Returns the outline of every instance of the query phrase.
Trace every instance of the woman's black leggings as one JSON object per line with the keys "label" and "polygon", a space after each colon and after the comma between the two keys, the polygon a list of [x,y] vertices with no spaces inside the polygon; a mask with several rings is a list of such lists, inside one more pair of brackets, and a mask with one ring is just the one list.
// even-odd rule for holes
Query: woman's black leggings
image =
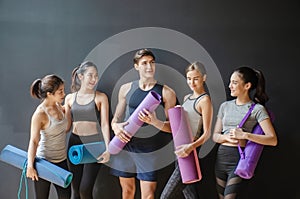
{"label": "woman's black leggings", "polygon": [[[68,161],[70,170],[73,174],[73,179],[71,184],[72,186],[72,194],[74,199],[92,199],[93,197],[93,192],[94,184],[96,180],[98,173],[99,170],[102,164],[96,163],[91,163],[81,164],[75,165]],[[101,137],[99,135],[85,136],[79,136],[75,134],[71,133],[69,140],[68,146],[68,150],[71,146],[76,145],[78,145],[92,142],[96,142],[101,141]]]}
{"label": "woman's black leggings", "polygon": [[219,198],[224,198],[229,199],[236,198],[241,191],[241,189],[245,187],[247,183],[247,181],[238,176],[239,175],[234,174],[235,169],[240,158],[240,155],[237,147],[235,147],[220,145],[217,152],[217,157],[215,167],[215,171],[217,187],[217,191],[219,195]]}
{"label": "woman's black leggings", "polygon": [[[51,182],[48,181],[41,178],[40,177],[38,181],[34,181],[34,185],[35,195],[36,199],[48,199],[49,195],[50,188]],[[71,197],[71,186],[69,186],[66,188],[64,188],[58,185],[54,184],[53,184],[55,188],[57,193],[58,199],[70,199]],[[65,160],[59,163],[52,163],[64,169],[68,170],[67,160]]]}

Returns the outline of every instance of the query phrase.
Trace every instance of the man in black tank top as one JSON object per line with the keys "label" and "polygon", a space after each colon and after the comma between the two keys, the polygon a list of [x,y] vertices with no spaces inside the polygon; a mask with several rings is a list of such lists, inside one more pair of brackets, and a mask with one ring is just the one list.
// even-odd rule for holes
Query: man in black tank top
{"label": "man in black tank top", "polygon": [[[178,101],[177,100],[175,92],[169,86],[158,84],[154,77],[155,73],[155,56],[150,50],[146,49],[138,50],[134,57],[134,68],[138,71],[140,79],[138,80],[124,84],[120,87],[118,101],[114,116],[111,122],[112,129],[117,137],[126,144],[123,150],[118,154],[111,156],[111,173],[119,178],[122,190],[122,199],[133,199],[135,195],[136,178],[140,183],[141,195],[145,198],[154,198],[157,188],[157,171],[162,168],[162,158],[168,158],[173,155],[173,143],[166,145],[166,139],[168,143],[172,139],[171,135],[162,131],[170,131],[170,129],[164,129],[166,125],[162,121],[158,128],[145,124],[137,131],[135,135],[131,137],[129,133],[124,130],[124,126],[128,123],[122,121],[126,121],[150,91],[155,91],[162,96],[162,102],[160,107],[164,116],[166,121],[168,120],[167,110],[175,106]],[[166,156],[162,151],[170,151]],[[144,117],[150,120],[146,123],[150,123],[151,118]],[[169,147],[170,150],[164,150]],[[146,113],[139,113],[143,115]]]}

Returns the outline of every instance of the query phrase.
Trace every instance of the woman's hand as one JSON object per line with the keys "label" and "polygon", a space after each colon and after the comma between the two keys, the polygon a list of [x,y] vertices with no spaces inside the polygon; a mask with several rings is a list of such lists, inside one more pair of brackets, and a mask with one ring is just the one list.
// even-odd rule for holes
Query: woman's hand
{"label": "woman's hand", "polygon": [[244,138],[245,132],[240,128],[233,128],[235,129],[231,129],[229,133],[231,139],[238,139],[236,140],[242,139],[246,139]]}
{"label": "woman's hand", "polygon": [[97,159],[98,161],[96,162],[101,163],[107,163],[110,159],[110,153],[107,151],[103,152]]}
{"label": "woman's hand", "polygon": [[35,180],[38,181],[38,177],[37,172],[33,167],[27,167],[26,175],[29,179],[30,177],[34,182]]}
{"label": "woman's hand", "polygon": [[188,156],[193,150],[194,149],[191,144],[185,144],[178,146],[176,149],[175,153],[178,157],[183,158]]}

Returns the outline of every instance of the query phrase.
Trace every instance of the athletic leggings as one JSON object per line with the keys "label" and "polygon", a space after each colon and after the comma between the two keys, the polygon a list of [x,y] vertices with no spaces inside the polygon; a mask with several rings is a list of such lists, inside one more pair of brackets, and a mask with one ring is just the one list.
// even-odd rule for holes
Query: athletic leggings
{"label": "athletic leggings", "polygon": [[178,164],[177,164],[174,171],[173,172],[162,192],[160,198],[161,199],[170,199],[181,198],[183,193],[183,196],[187,199],[195,199],[199,198],[198,193],[197,186],[197,182],[190,184],[186,184],[182,183],[182,180],[179,167]]}
{"label": "athletic leggings", "polygon": [[[199,198],[198,189],[199,182],[195,182],[190,184],[186,184],[182,183],[182,180],[179,167],[178,164],[178,162],[175,162],[175,168],[172,174],[164,188],[161,194],[160,199],[167,199],[178,198],[180,195],[182,198],[182,194],[186,199],[197,199]],[[198,155],[201,147],[201,146],[196,148],[197,153]]]}
{"label": "athletic leggings", "polygon": [[[49,195],[50,188],[51,182],[48,181],[41,178],[38,179],[40,180],[34,182],[35,198],[38,199],[48,199]],[[58,199],[70,199],[71,197],[71,186],[69,186],[66,188],[64,188],[58,185],[54,184],[53,184],[55,188],[57,193]],[[67,161],[68,160],[65,160],[59,163],[52,163],[64,169],[68,170]]]}
{"label": "athletic leggings", "polygon": [[[91,163],[81,164],[75,165],[68,161],[70,170],[73,174],[73,179],[71,184],[72,186],[72,194],[74,199],[92,199],[93,197],[93,192],[94,184],[96,180],[98,173],[99,170],[102,164],[96,163]],[[68,150],[71,146],[82,144],[101,141],[101,137],[99,135],[85,136],[79,136],[73,133],[71,133],[69,140],[68,146]]]}
{"label": "athletic leggings", "polygon": [[243,179],[237,175],[234,174],[235,169],[240,158],[240,155],[237,147],[235,147],[220,145],[217,152],[216,164],[215,165],[216,185],[217,191],[220,198],[229,199],[233,199],[237,197],[241,190],[241,189],[245,187],[248,181]]}

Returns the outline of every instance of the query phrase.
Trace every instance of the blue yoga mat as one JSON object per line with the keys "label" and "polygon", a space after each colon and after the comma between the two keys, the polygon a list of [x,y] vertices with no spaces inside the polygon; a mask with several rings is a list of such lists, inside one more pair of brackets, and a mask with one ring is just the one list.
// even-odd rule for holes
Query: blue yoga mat
{"label": "blue yoga mat", "polygon": [[[37,171],[39,177],[53,183],[65,188],[68,187],[71,182],[73,177],[72,173],[46,160],[40,158],[36,158],[35,161],[35,168]],[[27,152],[13,146],[9,145],[7,145],[1,152],[0,156],[0,160],[18,168],[22,170],[26,168],[27,160]]]}
{"label": "blue yoga mat", "polygon": [[84,144],[78,145],[74,145],[69,149],[68,154],[69,159],[73,164],[77,165],[78,164],[91,163],[98,162],[97,157],[99,157],[106,149],[105,143],[102,141],[100,142],[95,142]]}

